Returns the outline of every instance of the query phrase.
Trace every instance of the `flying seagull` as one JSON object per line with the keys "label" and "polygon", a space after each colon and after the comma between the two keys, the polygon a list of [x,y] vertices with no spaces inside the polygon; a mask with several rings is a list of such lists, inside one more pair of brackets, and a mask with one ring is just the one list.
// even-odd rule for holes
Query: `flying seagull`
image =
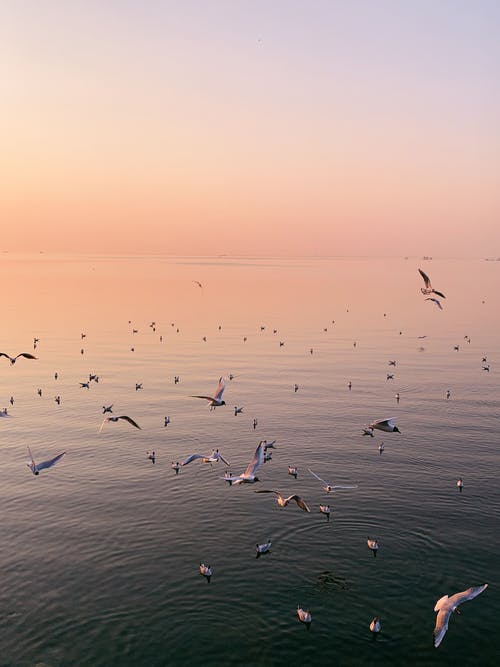
{"label": "flying seagull", "polygon": [[353,489],[358,488],[357,485],[336,485],[330,484],[326,482],[310,469],[308,468],[309,472],[324,485],[323,487],[326,493],[336,492],[338,489]]}
{"label": "flying seagull", "polygon": [[274,493],[277,497],[277,502],[280,507],[286,507],[291,501],[295,501],[300,509],[307,512],[311,512],[309,508],[305,502],[299,495],[295,494],[291,495],[287,498],[283,498],[279,491],[275,490],[270,490],[266,489],[256,491],[256,493]]}
{"label": "flying seagull", "polygon": [[42,462],[37,464],[34,459],[31,451],[28,446],[28,451],[31,461],[27,465],[31,471],[35,475],[39,475],[40,470],[51,467],[61,459],[65,452],[63,452],[51,459]]}
{"label": "flying seagull", "polygon": [[459,614],[458,606],[465,601],[473,599],[481,593],[487,588],[488,584],[484,584],[477,587],[471,587],[464,591],[455,594],[450,597],[446,595],[439,599],[434,607],[434,611],[438,613],[435,628],[433,633],[434,637],[434,646],[437,648],[441,643],[448,628],[449,619],[452,612],[457,611]]}
{"label": "flying seagull", "polygon": [[131,418],[125,415],[121,415],[123,416],[113,416],[105,418],[102,423],[99,430],[99,434],[101,432],[106,422],[118,422],[119,419],[123,419],[130,423],[133,426],[139,429],[141,429],[141,427]]}
{"label": "flying seagull", "polygon": [[7,357],[10,361],[11,365],[15,364],[16,360],[20,357],[23,357],[29,359],[36,359],[38,358],[29,353],[20,353],[14,357],[12,357],[6,353],[0,352],[0,357],[3,356]]}
{"label": "flying seagull", "polygon": [[213,450],[211,454],[207,456],[198,454],[193,454],[187,457],[181,464],[182,467],[197,459],[202,459],[202,463],[210,463],[210,464],[218,462],[220,460],[228,466],[231,464],[221,455],[218,449]]}
{"label": "flying seagull", "polygon": [[209,405],[211,410],[215,409],[215,408],[226,404],[222,399],[222,395],[224,391],[225,387],[225,382],[223,377],[220,377],[218,385],[214,396],[196,395],[191,397],[201,398],[209,401]]}
{"label": "flying seagull", "polygon": [[263,464],[264,456],[264,446],[262,442],[257,446],[253,459],[241,475],[237,476],[228,475],[223,478],[230,484],[253,483],[260,481],[256,474],[259,467]]}
{"label": "flying seagull", "polygon": [[423,279],[425,284],[425,288],[421,288],[421,292],[425,295],[432,294],[436,294],[442,298],[446,298],[443,293],[433,289],[429,278],[420,268],[418,270]]}
{"label": "flying seagull", "polygon": [[370,429],[376,429],[381,430],[385,432],[396,432],[401,433],[398,427],[393,424],[392,418],[388,418],[386,419],[381,419],[373,421],[369,426]]}

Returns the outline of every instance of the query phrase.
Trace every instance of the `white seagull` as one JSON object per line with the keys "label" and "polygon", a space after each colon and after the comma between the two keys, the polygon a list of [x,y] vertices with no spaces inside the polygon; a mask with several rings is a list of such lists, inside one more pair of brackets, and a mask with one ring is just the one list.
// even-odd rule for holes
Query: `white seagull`
{"label": "white seagull", "polygon": [[324,485],[323,488],[327,494],[328,493],[334,492],[339,489],[353,489],[358,488],[357,485],[336,485],[330,484],[321,478],[308,467],[309,472]]}
{"label": "white seagull", "polygon": [[215,392],[214,396],[196,395],[190,397],[200,398],[209,401],[209,405],[211,410],[226,404],[222,399],[222,395],[224,391],[225,387],[225,382],[223,377],[219,378],[219,383]]}
{"label": "white seagull", "polygon": [[210,565],[205,565],[204,563],[200,563],[199,570],[200,570],[200,574],[207,578],[207,583],[210,583],[210,579],[212,575],[212,569]]}
{"label": "white seagull", "polygon": [[37,464],[34,459],[31,451],[28,446],[28,451],[31,461],[27,465],[31,471],[35,475],[39,475],[40,470],[51,467],[61,459],[65,452],[63,452],[51,459],[42,462]]}
{"label": "white seagull", "polygon": [[432,294],[436,294],[442,298],[446,298],[442,292],[437,291],[432,288],[431,282],[428,276],[419,268],[418,270],[423,279],[425,284],[425,288],[421,288],[421,292],[425,295]]}
{"label": "white seagull", "polygon": [[371,632],[374,633],[378,633],[382,630],[381,629],[380,617],[376,616],[377,617],[374,617],[370,623],[369,627]]}
{"label": "white seagull", "polygon": [[309,508],[305,502],[299,495],[295,494],[291,495],[287,498],[283,498],[279,491],[275,490],[259,490],[254,492],[259,493],[274,493],[277,498],[277,502],[280,507],[286,507],[291,501],[295,501],[300,509],[307,512],[311,512]]}
{"label": "white seagull", "polygon": [[370,550],[372,550],[374,557],[376,557],[377,552],[379,548],[378,540],[377,539],[373,539],[367,538],[367,544]]}
{"label": "white seagull", "polygon": [[271,539],[269,539],[267,543],[261,544],[256,544],[257,559],[260,555],[261,555],[269,552],[271,548],[272,544]]}
{"label": "white seagull", "polygon": [[228,466],[231,464],[221,455],[218,449],[214,449],[211,454],[207,456],[198,454],[193,454],[187,457],[181,464],[181,466],[185,466],[194,460],[201,458],[203,463],[210,463],[210,464],[218,462],[220,460]]}
{"label": "white seagull", "polygon": [[125,415],[120,415],[122,416],[113,416],[105,418],[101,424],[99,431],[99,433],[101,432],[106,422],[117,422],[121,419],[125,420],[133,426],[139,429],[141,429],[141,427],[131,418]]}
{"label": "white seagull", "polygon": [[386,432],[396,432],[401,433],[398,427],[393,424],[392,418],[385,419],[381,419],[373,421],[369,426],[370,429],[377,429]]}
{"label": "white seagull", "polygon": [[244,472],[238,476],[225,476],[224,478],[229,484],[254,483],[260,481],[256,475],[258,468],[264,463],[264,446],[262,442],[260,442],[255,451],[254,456]]}
{"label": "white seagull", "polygon": [[14,357],[12,357],[6,353],[0,352],[0,357],[3,356],[7,357],[10,361],[11,365],[13,365],[19,357],[23,357],[29,359],[36,359],[38,358],[29,353],[20,353]]}
{"label": "white seagull", "polygon": [[460,604],[477,596],[487,588],[488,584],[484,584],[477,587],[471,587],[464,591],[455,594],[450,597],[446,595],[439,599],[434,607],[434,611],[438,613],[435,628],[433,633],[434,637],[434,646],[437,648],[441,643],[448,628],[449,619],[452,612],[456,611],[460,613],[457,608]]}

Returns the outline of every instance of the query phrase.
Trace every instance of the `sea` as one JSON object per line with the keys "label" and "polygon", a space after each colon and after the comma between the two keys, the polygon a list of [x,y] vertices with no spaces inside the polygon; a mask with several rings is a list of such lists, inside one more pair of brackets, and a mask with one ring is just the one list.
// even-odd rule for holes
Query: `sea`
{"label": "sea", "polygon": [[[269,258],[22,254],[0,253],[1,305],[0,351],[11,357],[27,352],[37,359],[0,357],[0,573],[0,667],[234,667],[289,667],[309,665],[494,666],[500,657],[499,483],[500,383],[500,262],[481,259],[358,258]],[[489,587],[451,616],[447,633],[438,649],[433,646],[436,600],[485,582]],[[228,485],[223,473],[242,474],[262,440],[275,441],[272,458],[260,467],[256,484]],[[216,448],[230,464],[193,461],[176,472],[171,466],[196,453],[207,457]],[[302,497],[311,511],[302,511],[294,502],[279,508],[274,493],[255,494],[263,489]],[[224,405],[212,410],[203,396],[213,396],[221,377],[225,379]],[[374,420],[390,418],[401,432],[363,431]],[[29,450],[37,464],[66,452],[56,464],[32,475]],[[422,294],[421,268],[442,296]],[[312,472],[328,483],[357,487],[328,494]],[[310,627],[298,621],[297,606],[312,612]],[[271,540],[271,552],[256,558],[256,545]],[[212,566],[210,583],[199,573],[200,562]],[[368,625],[380,616],[381,632],[372,635]],[[367,538],[379,540],[376,558],[368,547]],[[129,416],[140,428],[125,420],[105,421],[108,416]],[[330,518],[320,512],[319,504],[330,504]]]}

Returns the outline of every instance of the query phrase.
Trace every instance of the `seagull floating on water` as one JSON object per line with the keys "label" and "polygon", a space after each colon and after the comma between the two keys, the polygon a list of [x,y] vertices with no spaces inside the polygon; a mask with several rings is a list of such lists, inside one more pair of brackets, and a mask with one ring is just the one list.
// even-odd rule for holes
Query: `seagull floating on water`
{"label": "seagull floating on water", "polygon": [[456,485],[460,492],[462,492],[463,486],[463,480],[462,478],[458,478]]}
{"label": "seagull floating on water", "polygon": [[367,544],[370,550],[372,550],[374,557],[376,557],[377,552],[379,548],[378,540],[377,539],[373,539],[367,538]]}
{"label": "seagull floating on water", "polygon": [[269,552],[272,544],[271,539],[269,539],[267,543],[261,544],[256,544],[257,559],[260,555],[261,555]]}
{"label": "seagull floating on water", "polygon": [[452,612],[456,611],[460,613],[457,608],[461,603],[474,598],[484,591],[488,587],[488,583],[477,587],[471,587],[464,591],[455,594],[450,597],[446,595],[439,599],[434,607],[434,611],[438,613],[435,628],[433,633],[434,639],[434,646],[437,648],[443,640],[447,630],[450,617]]}
{"label": "seagull floating on water", "polygon": [[215,408],[227,404],[222,399],[222,395],[224,391],[225,387],[225,382],[223,377],[219,378],[219,383],[213,397],[209,396],[201,395],[190,396],[192,397],[199,398],[209,401],[210,410],[214,410]]}
{"label": "seagull floating on water", "polygon": [[296,479],[297,479],[298,473],[298,468],[294,466],[288,466],[288,474],[292,476]]}
{"label": "seagull floating on water", "polygon": [[302,609],[298,604],[297,607],[297,614],[300,622],[304,623],[306,626],[308,630],[312,621],[312,616],[310,611]]}
{"label": "seagull floating on water", "polygon": [[299,508],[306,512],[310,512],[309,508],[305,502],[299,495],[295,494],[291,495],[284,499],[280,492],[276,490],[265,489],[261,490],[255,491],[255,493],[274,493],[277,498],[277,502],[280,507],[286,507],[290,502],[295,501]]}
{"label": "seagull floating on water", "polygon": [[334,492],[340,489],[354,489],[358,488],[357,485],[336,485],[330,484],[325,481],[321,478],[309,468],[308,469],[309,472],[324,485],[323,488],[326,493]]}
{"label": "seagull floating on water", "polygon": [[37,464],[34,459],[31,451],[28,446],[28,451],[31,461],[27,465],[31,471],[34,475],[38,475],[41,470],[51,467],[59,461],[63,457],[66,452],[63,452],[51,459],[42,462]]}
{"label": "seagull floating on water", "polygon": [[136,428],[141,429],[141,427],[131,418],[125,415],[120,415],[122,416],[113,416],[105,418],[102,423],[100,427],[99,432],[101,432],[106,422],[118,422],[118,420],[122,419],[126,421]]}
{"label": "seagull floating on water", "polygon": [[320,503],[319,510],[320,508],[320,513],[325,514],[328,520],[330,518],[331,510],[330,505],[321,505]]}
{"label": "seagull floating on water", "polygon": [[14,357],[12,357],[6,353],[0,352],[0,357],[3,356],[7,357],[10,361],[11,365],[15,364],[16,360],[20,357],[23,357],[29,359],[36,359],[38,358],[29,353],[20,353]]}
{"label": "seagull floating on water", "polygon": [[204,563],[200,563],[199,570],[200,570],[200,574],[204,576],[207,580],[207,583],[210,583],[210,581],[212,574],[212,569],[210,565],[205,565]]}
{"label": "seagull floating on water", "polygon": [[377,617],[374,617],[370,623],[369,627],[371,632],[374,633],[378,633],[382,630],[381,629],[380,617],[376,616]]}

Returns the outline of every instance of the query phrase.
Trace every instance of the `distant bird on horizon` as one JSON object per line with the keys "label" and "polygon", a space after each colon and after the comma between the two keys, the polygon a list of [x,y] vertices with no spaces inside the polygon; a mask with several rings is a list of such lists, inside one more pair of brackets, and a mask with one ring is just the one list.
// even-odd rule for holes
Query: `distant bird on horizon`
{"label": "distant bird on horizon", "polygon": [[422,294],[426,295],[431,294],[435,294],[442,298],[446,298],[443,293],[434,289],[433,288],[430,280],[426,273],[419,268],[418,270],[423,279],[425,284],[425,288],[421,288]]}
{"label": "distant bird on horizon", "polygon": [[34,459],[30,447],[27,447],[30,459],[30,462],[26,464],[34,475],[38,475],[41,470],[51,467],[59,461],[63,457],[66,452],[63,452],[51,459],[42,462],[37,464]]}
{"label": "distant bird on horizon", "polygon": [[14,365],[17,359],[21,357],[23,357],[27,359],[32,359],[36,360],[38,358],[33,355],[29,353],[20,353],[18,354],[14,357],[12,357],[6,353],[0,352],[0,357],[3,356],[7,357],[10,361],[11,365]]}
{"label": "distant bird on horizon", "polygon": [[114,423],[118,422],[118,420],[122,419],[126,421],[138,429],[142,428],[131,418],[125,415],[120,415],[122,416],[113,416],[105,418],[102,423],[99,429],[99,433],[101,432],[106,422],[114,422]]}
{"label": "distant bird on horizon", "polygon": [[214,410],[215,408],[226,404],[224,400],[222,400],[222,395],[224,391],[225,387],[225,382],[223,377],[220,377],[218,386],[213,397],[212,396],[198,395],[190,396],[193,397],[203,399],[209,401],[210,410]]}
{"label": "distant bird on horizon", "polygon": [[442,641],[447,631],[451,614],[455,611],[459,614],[458,606],[464,602],[473,599],[485,590],[488,586],[487,583],[477,587],[471,587],[464,591],[455,594],[450,597],[446,595],[439,599],[435,604],[434,611],[438,613],[435,626],[433,633],[434,639],[434,646],[437,648]]}

